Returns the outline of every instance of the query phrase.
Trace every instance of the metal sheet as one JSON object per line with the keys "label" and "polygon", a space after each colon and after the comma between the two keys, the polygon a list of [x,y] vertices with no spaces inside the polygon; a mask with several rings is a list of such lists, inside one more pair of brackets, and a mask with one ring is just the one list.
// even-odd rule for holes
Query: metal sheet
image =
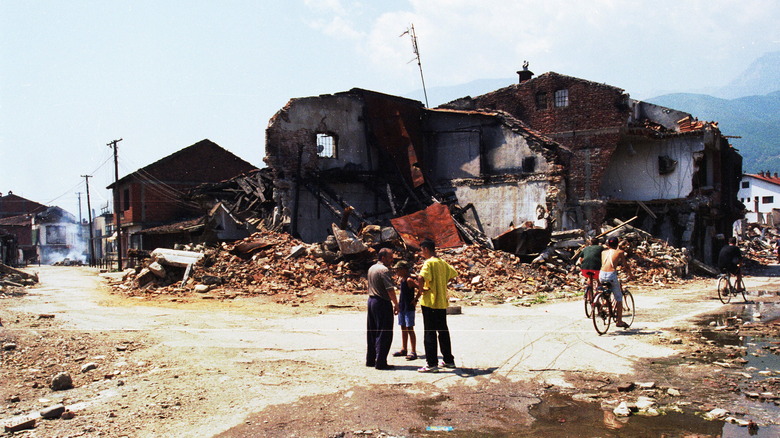
{"label": "metal sheet", "polygon": [[458,232],[453,219],[446,205],[435,203],[425,209],[409,215],[397,218],[391,219],[391,223],[407,245],[418,249],[420,242],[426,239],[432,239],[436,244],[437,248],[449,248],[462,246],[463,242]]}

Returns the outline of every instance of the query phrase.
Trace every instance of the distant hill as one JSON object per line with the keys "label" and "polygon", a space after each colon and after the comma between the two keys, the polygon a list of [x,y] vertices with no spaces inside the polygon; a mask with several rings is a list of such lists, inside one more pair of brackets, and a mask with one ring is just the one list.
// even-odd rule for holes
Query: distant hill
{"label": "distant hill", "polygon": [[741,97],[736,99],[722,99],[706,95],[678,93],[647,99],[651,103],[687,112],[700,120],[717,121],[723,134],[743,137],[738,139],[730,139],[731,143],[738,149],[743,157],[743,171],[747,173],[755,173],[762,170],[773,171],[780,171],[780,90],[765,95]]}
{"label": "distant hill", "polygon": [[763,95],[780,90],[780,51],[777,51],[764,54],[753,62],[745,71],[726,85],[708,94],[730,99],[754,95]]}

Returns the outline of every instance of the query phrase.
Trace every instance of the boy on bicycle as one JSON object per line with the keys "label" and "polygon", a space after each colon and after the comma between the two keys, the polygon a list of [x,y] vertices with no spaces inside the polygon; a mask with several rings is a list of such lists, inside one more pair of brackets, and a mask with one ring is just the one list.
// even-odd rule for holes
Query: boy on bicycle
{"label": "boy on bicycle", "polygon": [[[736,280],[734,284],[739,288],[741,288],[741,269],[740,268],[742,260],[741,252],[738,246],[736,237],[729,238],[728,245],[725,246],[720,250],[718,258],[718,267],[722,273],[728,273],[736,276]],[[741,293],[741,289],[737,290]]]}
{"label": "boy on bicycle", "polygon": [[602,264],[599,276],[599,281],[603,283],[608,281],[611,285],[611,289],[616,305],[616,326],[623,328],[629,327],[622,319],[623,311],[623,296],[620,283],[618,279],[618,268],[622,267],[629,278],[633,277],[630,267],[627,262],[625,252],[618,248],[619,240],[617,237],[610,237],[607,242],[607,249],[602,252]]}

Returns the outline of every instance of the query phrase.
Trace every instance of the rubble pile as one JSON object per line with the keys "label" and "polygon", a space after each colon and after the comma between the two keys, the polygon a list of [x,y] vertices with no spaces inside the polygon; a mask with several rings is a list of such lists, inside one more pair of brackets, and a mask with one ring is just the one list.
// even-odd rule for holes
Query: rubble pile
{"label": "rubble pile", "polygon": [[[358,237],[334,226],[335,235],[320,243],[306,244],[285,233],[265,230],[233,243],[223,243],[218,248],[184,247],[188,251],[156,250],[137,268],[128,274],[119,288],[131,295],[145,295],[207,293],[209,297],[232,298],[241,295],[272,295],[279,303],[292,303],[308,301],[322,291],[350,294],[364,294],[366,289],[366,272],[375,261],[376,250],[385,245],[395,249],[396,259],[410,260],[418,270],[422,262],[417,252],[408,249],[392,228],[365,227]],[[584,242],[585,232],[574,230],[555,233],[548,249],[530,264],[515,255],[477,245],[467,245],[457,248],[440,250],[438,254],[461,274],[451,288],[453,299],[476,305],[483,303],[504,303],[528,304],[549,298],[574,296],[581,292],[582,278],[573,261]],[[663,286],[677,282],[687,275],[689,258],[686,250],[675,248],[639,230],[622,230],[629,261],[635,277],[630,284]],[[173,263],[172,256],[187,258]]]}
{"label": "rubble pile", "polygon": [[54,266],[85,266],[84,262],[80,260],[75,260],[68,258],[66,258],[62,260],[51,264]]}
{"label": "rubble pile", "polygon": [[755,224],[751,224],[748,228],[745,238],[739,241],[739,245],[745,259],[748,269],[752,266],[773,264],[778,262],[778,257],[775,251],[780,234],[775,229]]}
{"label": "rubble pile", "polygon": [[38,283],[38,278],[37,274],[31,274],[4,264],[0,263],[0,293],[4,293],[6,288],[21,288],[34,285]]}

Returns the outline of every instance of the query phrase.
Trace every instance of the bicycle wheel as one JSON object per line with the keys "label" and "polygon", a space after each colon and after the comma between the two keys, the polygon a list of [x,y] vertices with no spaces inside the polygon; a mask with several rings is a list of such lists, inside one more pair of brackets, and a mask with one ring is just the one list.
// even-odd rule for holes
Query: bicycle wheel
{"label": "bicycle wheel", "polygon": [[584,306],[585,310],[585,314],[587,318],[591,318],[592,310],[593,289],[587,286],[583,298]]}
{"label": "bicycle wheel", "polygon": [[599,293],[594,297],[592,311],[592,318],[594,327],[599,334],[602,335],[608,331],[612,318],[611,305],[607,297],[605,297],[603,293]]}
{"label": "bicycle wheel", "polygon": [[633,297],[633,295],[627,290],[623,292],[623,312],[622,317],[624,322],[630,327],[634,321],[635,313],[635,303]]}
{"label": "bicycle wheel", "polygon": [[721,276],[718,281],[717,291],[718,293],[718,297],[723,304],[728,304],[731,298],[730,289],[729,279],[725,276]]}
{"label": "bicycle wheel", "polygon": [[746,290],[743,279],[741,278],[740,277],[739,283],[734,285],[735,290],[734,293],[735,297],[740,291],[744,302],[748,301],[746,297]]}

